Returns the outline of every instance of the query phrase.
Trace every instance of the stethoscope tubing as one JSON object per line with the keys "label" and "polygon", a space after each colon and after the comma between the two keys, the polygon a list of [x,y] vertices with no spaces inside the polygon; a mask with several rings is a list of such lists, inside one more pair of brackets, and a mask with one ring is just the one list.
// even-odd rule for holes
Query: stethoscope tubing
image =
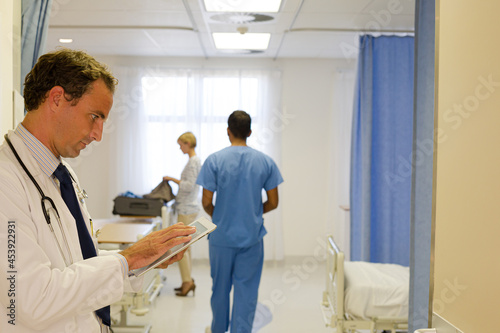
{"label": "stethoscope tubing", "polygon": [[42,211],[44,215],[46,221],[55,239],[60,252],[64,260],[66,265],[68,265],[68,262],[63,252],[52,225],[47,207],[45,205],[45,201],[49,201],[50,204],[55,211],[56,217],[58,221],[61,233],[65,242],[66,248],[71,258],[70,263],[72,263],[72,256],[69,247],[68,242],[64,233],[60,220],[60,216],[53,199],[45,195],[45,194],[18,154],[16,150],[7,135],[6,133],[4,137],[11,150],[19,163],[39,192],[41,197],[41,201]]}
{"label": "stethoscope tubing", "polygon": [[47,197],[41,188],[27,168],[18,154],[16,150],[10,140],[7,134],[5,134],[4,138],[14,154],[17,160],[20,164],[23,169],[31,180],[37,189],[41,196],[41,203],[43,212],[46,220],[49,225],[51,224],[45,205],[45,200],[48,200],[52,205],[58,215],[60,215],[59,214],[55,205],[53,201],[50,197]]}

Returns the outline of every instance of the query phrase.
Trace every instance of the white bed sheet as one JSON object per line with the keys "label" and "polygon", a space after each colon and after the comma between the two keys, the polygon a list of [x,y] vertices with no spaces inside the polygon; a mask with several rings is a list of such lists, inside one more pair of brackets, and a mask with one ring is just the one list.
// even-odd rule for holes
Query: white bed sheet
{"label": "white bed sheet", "polygon": [[403,266],[392,264],[383,264],[364,262],[345,262],[345,299],[344,304],[345,308],[345,312],[359,319],[369,319],[375,317],[402,317],[407,318],[408,314],[409,284],[409,268]]}

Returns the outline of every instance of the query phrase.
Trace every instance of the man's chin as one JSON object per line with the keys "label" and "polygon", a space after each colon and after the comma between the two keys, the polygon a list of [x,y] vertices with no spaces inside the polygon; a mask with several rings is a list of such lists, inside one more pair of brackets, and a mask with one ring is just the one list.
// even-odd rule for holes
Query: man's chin
{"label": "man's chin", "polygon": [[66,152],[66,154],[62,155],[61,156],[65,158],[75,158],[79,156],[82,149],[76,149]]}

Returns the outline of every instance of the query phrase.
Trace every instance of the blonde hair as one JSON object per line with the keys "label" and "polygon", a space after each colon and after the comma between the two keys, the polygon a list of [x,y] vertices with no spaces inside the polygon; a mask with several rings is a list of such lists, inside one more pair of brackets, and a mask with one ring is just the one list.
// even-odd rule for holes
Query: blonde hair
{"label": "blonde hair", "polygon": [[184,143],[188,143],[191,147],[191,148],[195,148],[197,144],[196,138],[192,132],[186,132],[179,136],[178,141],[180,141]]}

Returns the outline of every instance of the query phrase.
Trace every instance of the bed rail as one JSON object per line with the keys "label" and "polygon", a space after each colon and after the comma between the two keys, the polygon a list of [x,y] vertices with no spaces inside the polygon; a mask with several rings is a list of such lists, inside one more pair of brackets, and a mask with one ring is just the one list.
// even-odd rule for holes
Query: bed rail
{"label": "bed rail", "polygon": [[328,236],[327,240],[326,281],[325,290],[323,293],[323,297],[322,308],[323,316],[326,326],[337,328],[338,332],[343,332],[344,306],[344,253],[340,251],[332,236]]}
{"label": "bed rail", "polygon": [[407,318],[379,317],[369,320],[355,319],[345,313],[344,302],[344,253],[339,249],[334,240],[330,234],[327,238],[326,278],[326,283],[321,306],[325,326],[335,328],[337,333],[354,332],[357,330],[368,330],[374,333],[380,330],[387,330],[393,333],[407,331],[408,327]]}

